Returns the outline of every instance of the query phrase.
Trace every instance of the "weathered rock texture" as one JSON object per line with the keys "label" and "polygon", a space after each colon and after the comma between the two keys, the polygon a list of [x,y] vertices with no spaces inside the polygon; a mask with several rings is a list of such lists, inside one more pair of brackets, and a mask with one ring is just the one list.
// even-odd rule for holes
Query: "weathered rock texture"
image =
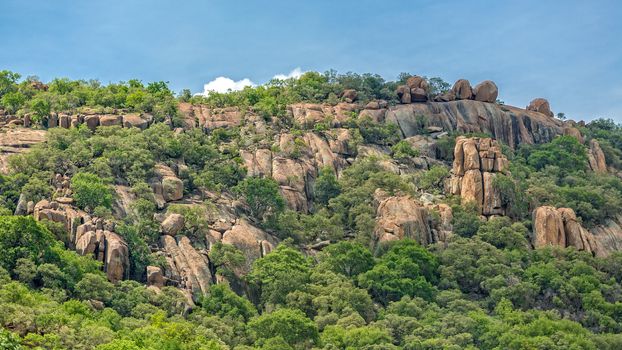
{"label": "weathered rock texture", "polygon": [[25,128],[18,128],[14,129],[0,129],[0,173],[8,173],[8,158],[12,155],[21,153],[26,151],[35,145],[44,142],[45,140],[46,131],[42,130],[37,130]]}
{"label": "weathered rock texture", "polygon": [[163,208],[166,203],[179,200],[183,198],[183,182],[178,178],[173,170],[165,164],[160,163],[155,166],[154,172],[156,176],[149,181],[154,194],[158,208]]}
{"label": "weathered rock texture", "polygon": [[474,98],[476,101],[491,103],[495,103],[498,96],[498,89],[496,85],[493,81],[487,80],[476,85],[473,90]]}
{"label": "weathered rock texture", "polygon": [[[406,238],[411,238],[424,245],[445,241],[451,234],[451,208],[445,205],[426,207],[410,196],[406,195],[390,196],[378,189],[374,195],[375,202],[377,203],[376,216],[376,225],[374,231],[375,236],[378,242],[382,242],[396,240]],[[440,222],[434,223],[430,214],[431,209],[438,211],[440,215]]]}
{"label": "weathered rock texture", "polygon": [[588,159],[590,167],[594,172],[603,173],[607,172],[607,166],[605,156],[597,140],[593,139],[589,143]]}
{"label": "weathered rock texture", "polygon": [[83,124],[87,126],[89,129],[94,130],[100,126],[109,126],[136,127],[142,129],[146,129],[153,121],[153,116],[146,113],[136,113],[100,114],[81,114],[69,115],[61,113],[57,114],[53,113],[47,117],[46,124],[48,128],[52,128],[56,127],[67,128],[76,127]]}
{"label": "weathered rock texture", "polygon": [[527,110],[534,111],[538,112],[550,117],[553,117],[554,115],[550,108],[550,104],[549,104],[548,100],[547,100],[543,98],[537,98],[533,100],[532,100],[528,106],[526,108]]}
{"label": "weathered rock texture", "polygon": [[33,214],[36,220],[47,220],[63,224],[68,234],[65,240],[65,244],[75,248],[76,252],[82,255],[90,255],[95,259],[103,263],[103,268],[109,280],[115,282],[125,279],[129,273],[129,253],[127,244],[121,237],[114,232],[114,224],[105,220],[92,217],[86,213],[75,208],[68,204],[64,204],[54,201],[42,200],[35,205]]}
{"label": "weathered rock texture", "polygon": [[169,214],[161,224],[161,230],[163,234],[171,236],[175,236],[177,233],[183,229],[185,221],[183,215],[174,213]]}
{"label": "weathered rock texture", "polygon": [[594,236],[589,232],[579,223],[573,210],[569,208],[557,208],[549,206],[541,206],[534,210],[533,215],[533,237],[532,242],[535,248],[540,248],[549,245],[553,245],[563,247],[575,247],[576,249],[589,252],[599,256],[605,255]]}
{"label": "weathered rock texture", "polygon": [[162,235],[160,242],[167,265],[163,275],[175,285],[181,288],[189,290],[192,294],[195,301],[208,291],[209,286],[212,282],[212,275],[209,266],[209,261],[206,252],[200,251],[194,248],[189,238],[185,236],[178,237],[174,237],[167,235]]}
{"label": "weathered rock texture", "polygon": [[179,107],[185,128],[201,128],[210,130],[215,128],[224,127],[231,127],[240,125],[243,118],[243,114],[238,107],[212,108],[202,105],[193,105],[189,103],[180,103]]}
{"label": "weathered rock texture", "polygon": [[300,137],[285,133],[278,136],[276,142],[278,152],[267,149],[241,150],[240,154],[246,168],[248,176],[261,176],[272,177],[280,185],[280,191],[290,208],[298,211],[307,212],[313,201],[313,184],[318,174],[320,169],[327,168],[333,170],[337,176],[349,164],[346,159],[352,156],[355,152],[349,144],[350,136],[349,130],[337,128],[320,135],[309,131]]}
{"label": "weathered rock texture", "polygon": [[474,95],[473,94],[473,90],[471,86],[469,81],[465,79],[458,79],[453,86],[451,91],[452,91],[455,98],[459,100],[472,99]]}
{"label": "weathered rock texture", "polygon": [[[380,115],[379,119],[396,124],[399,128],[403,137],[410,137],[421,133],[421,127],[418,120],[424,119],[426,126],[436,126],[447,132],[476,133],[486,133],[508,145],[512,148],[516,148],[521,144],[537,144],[549,142],[556,136],[563,134],[566,123],[537,112],[529,111],[511,106],[488,103],[472,100],[459,100],[457,101],[402,104],[374,111],[375,115]],[[361,114],[368,112],[364,109]]]}
{"label": "weathered rock texture", "polygon": [[496,174],[507,172],[508,160],[502,153],[498,142],[490,138],[472,138],[458,137],[456,141],[452,174],[449,185],[451,194],[460,195],[463,203],[472,202],[479,208],[481,214],[486,216],[495,215],[505,215],[505,209],[501,201],[500,193],[494,188],[493,184]]}
{"label": "weathered rock texture", "polygon": [[618,251],[622,251],[622,215],[619,215],[615,218],[606,220],[604,224],[591,228],[590,231],[595,239],[598,243],[599,251],[600,255],[607,255]]}

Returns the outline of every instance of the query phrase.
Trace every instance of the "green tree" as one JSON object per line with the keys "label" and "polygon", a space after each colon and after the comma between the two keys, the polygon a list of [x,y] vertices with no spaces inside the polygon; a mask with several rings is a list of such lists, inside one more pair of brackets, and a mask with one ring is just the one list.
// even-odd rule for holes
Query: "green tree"
{"label": "green tree", "polygon": [[111,300],[114,287],[106,278],[102,273],[87,273],[75,286],[77,296],[84,300],[88,300],[92,299],[101,301],[106,303]]}
{"label": "green tree", "polygon": [[73,196],[78,206],[83,209],[91,211],[98,207],[111,208],[113,196],[111,188],[101,178],[94,174],[85,172],[81,172],[73,176],[71,180],[71,185],[73,192]]}
{"label": "green tree", "polygon": [[261,298],[264,303],[275,305],[283,304],[288,293],[298,290],[303,289],[309,281],[310,273],[310,263],[301,253],[294,249],[281,243],[276,249],[264,257],[257,260],[253,263],[252,269],[247,278],[261,291]]}
{"label": "green tree", "polygon": [[7,330],[0,328],[0,349],[9,350],[21,350],[22,348],[19,336],[10,332]]}
{"label": "green tree", "polygon": [[279,192],[279,187],[275,180],[266,178],[249,177],[239,183],[234,189],[235,192],[244,197],[250,209],[250,214],[255,217],[265,222],[269,220],[279,213],[284,209],[285,203]]}
{"label": "green tree", "polygon": [[394,158],[399,159],[404,158],[415,157],[419,156],[419,151],[413,148],[411,144],[404,140],[402,140],[397,143],[391,147],[391,149]]}
{"label": "green tree", "polygon": [[342,241],[330,245],[323,249],[319,257],[320,265],[327,268],[335,273],[339,273],[350,278],[352,278],[371,269],[374,265],[374,258],[370,251],[359,243],[348,241]]}
{"label": "green tree", "polygon": [[340,194],[341,190],[338,182],[333,170],[328,168],[321,169],[318,177],[314,185],[314,197],[319,204],[326,205],[330,199],[335,197]]}
{"label": "green tree", "polygon": [[17,73],[6,70],[2,70],[0,73],[0,97],[15,90],[16,88],[16,83],[21,77],[21,75]]}
{"label": "green tree", "polygon": [[578,170],[583,170],[587,168],[588,162],[587,154],[584,146],[580,144],[578,140],[572,136],[557,136],[552,142],[540,145],[528,156],[528,164],[532,166],[537,170],[541,170],[546,166],[555,166],[559,167],[561,171],[566,173]]}
{"label": "green tree", "polygon": [[270,313],[265,313],[249,322],[249,327],[256,335],[258,339],[268,339],[276,337],[280,337],[293,347],[309,347],[305,344],[311,345],[316,344],[319,340],[319,335],[317,326],[300,311],[284,308]]}
{"label": "green tree", "polygon": [[3,251],[0,255],[0,267],[12,272],[15,267],[16,262],[21,258],[37,262],[41,261],[50,247],[50,243],[54,241],[52,235],[45,227],[38,223],[31,216],[5,216],[0,218],[0,251]]}
{"label": "green tree", "polygon": [[257,311],[249,300],[236,294],[227,286],[223,284],[219,284],[215,285],[212,285],[207,293],[202,300],[202,308],[210,314],[215,314],[221,317],[231,317],[235,319],[240,319],[245,322],[257,315]]}
{"label": "green tree", "polygon": [[435,291],[433,284],[438,280],[437,273],[438,264],[435,257],[413,240],[406,239],[390,244],[389,249],[380,257],[380,261],[370,270],[359,275],[359,283],[361,287],[367,288],[378,301],[385,305],[392,301],[398,300],[404,296],[419,296],[426,299],[432,299]]}
{"label": "green tree", "polygon": [[3,95],[0,100],[0,104],[4,107],[4,109],[10,113],[15,113],[25,104],[27,99],[25,95],[18,91],[13,92],[9,92]]}
{"label": "green tree", "polygon": [[525,249],[529,247],[529,243],[527,241],[528,229],[521,223],[512,223],[510,219],[506,217],[499,217],[497,218],[492,218],[485,223],[479,226],[476,236],[486,242],[491,244],[500,249],[506,248],[511,249]]}
{"label": "green tree", "polygon": [[29,108],[32,113],[32,120],[38,123],[48,117],[51,111],[51,105],[49,101],[40,97],[32,99],[29,103]]}

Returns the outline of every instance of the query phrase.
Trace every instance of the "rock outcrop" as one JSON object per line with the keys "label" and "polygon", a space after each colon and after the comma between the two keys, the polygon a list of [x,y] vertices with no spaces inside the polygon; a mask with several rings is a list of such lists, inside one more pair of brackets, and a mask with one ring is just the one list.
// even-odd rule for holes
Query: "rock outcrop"
{"label": "rock outcrop", "polygon": [[[451,234],[451,208],[446,205],[442,205],[426,207],[410,196],[408,195],[389,196],[381,190],[377,190],[374,195],[374,199],[377,204],[376,213],[376,223],[374,231],[375,238],[379,242],[383,242],[408,238],[413,239],[423,245],[446,241]],[[431,209],[436,210],[440,215],[441,221],[435,225],[430,214]]]}
{"label": "rock outcrop", "polygon": [[162,234],[171,236],[175,236],[177,233],[183,229],[185,223],[184,216],[180,214],[170,213],[164,220],[161,224],[161,228]]}
{"label": "rock outcrop", "polygon": [[77,253],[83,255],[91,255],[95,259],[103,263],[104,271],[111,282],[116,282],[126,278],[129,273],[129,251],[125,240],[114,232],[114,224],[102,219],[92,217],[86,213],[74,208],[70,205],[52,201],[42,200],[35,205],[33,215],[36,220],[47,220],[63,224],[68,234],[64,242],[71,247],[75,247]]}
{"label": "rock outcrop", "polygon": [[237,107],[216,108],[212,108],[202,105],[193,105],[189,103],[183,102],[178,105],[184,123],[184,127],[188,129],[199,128],[210,130],[221,127],[232,127],[239,126],[242,121],[244,113]]}
{"label": "rock outcrop", "polygon": [[287,107],[288,113],[293,119],[297,123],[303,127],[310,128],[317,123],[324,122],[328,122],[333,127],[339,127],[354,115],[355,115],[359,112],[361,108],[358,104],[342,102],[335,105],[325,104],[303,103],[292,104]]}
{"label": "rock outcrop", "polygon": [[[426,126],[436,126],[447,132],[474,133],[486,133],[515,149],[521,144],[537,144],[549,142],[556,136],[563,134],[565,123],[561,121],[539,113],[505,105],[501,105],[471,100],[460,100],[456,101],[403,104],[389,107],[385,110],[373,110],[374,114],[382,115],[384,122],[393,123],[397,125],[403,137],[410,137],[421,133],[420,119],[424,121]],[[367,114],[368,110],[363,110],[360,115]]]}
{"label": "rock outcrop", "polygon": [[253,262],[271,252],[278,243],[275,238],[264,231],[252,225],[246,219],[238,219],[233,226],[222,234],[222,243],[229,244],[234,246],[243,252],[246,258],[246,263],[235,273],[241,276],[249,272]]}
{"label": "rock outcrop", "polygon": [[349,130],[337,128],[326,132],[322,136],[312,132],[308,132],[301,136],[296,136],[286,133],[279,135],[276,142],[279,151],[274,151],[267,149],[241,150],[240,155],[247,170],[247,176],[261,176],[270,177],[277,181],[280,187],[280,191],[291,209],[306,212],[310,209],[309,205],[313,203],[313,184],[318,174],[320,169],[327,168],[333,170],[337,176],[349,164],[346,159],[352,156],[355,152],[349,144],[350,136]]}
{"label": "rock outcrop", "polygon": [[614,252],[622,251],[622,215],[618,215],[616,218],[608,219],[602,224],[590,229],[590,232],[598,243],[597,245],[599,248],[598,252],[600,256],[608,255]]}
{"label": "rock outcrop", "polygon": [[166,281],[163,275],[162,270],[160,267],[156,266],[147,266],[147,284],[150,286],[154,286],[160,288],[164,287]]}
{"label": "rock outcrop", "polygon": [[76,127],[83,124],[87,126],[89,129],[94,130],[100,126],[109,126],[136,127],[142,129],[146,129],[153,121],[153,115],[146,113],[125,113],[122,112],[114,114],[81,114],[69,115],[62,113],[57,114],[55,113],[50,114],[45,122],[48,128],[53,128],[57,127],[66,128]]}
{"label": "rock outcrop", "polygon": [[593,235],[589,232],[579,223],[573,210],[569,208],[557,208],[550,206],[542,206],[535,209],[533,213],[533,232],[532,243],[535,248],[540,248],[549,245],[564,247],[574,247],[578,250],[586,251],[601,257],[604,253]]}
{"label": "rock outcrop", "polygon": [[160,163],[155,166],[154,172],[156,176],[149,181],[154,194],[158,208],[163,208],[166,203],[179,200],[183,198],[183,190],[184,188],[183,183],[176,175],[172,169],[164,164]]}
{"label": "rock outcrop", "polygon": [[164,277],[172,284],[180,288],[185,289],[191,292],[194,300],[197,301],[208,289],[213,277],[209,268],[209,261],[206,253],[197,250],[192,244],[189,238],[185,236],[175,237],[167,235],[162,235],[160,239],[160,244],[162,248],[162,253],[166,261],[167,265],[164,272]]}
{"label": "rock outcrop", "polygon": [[607,168],[606,159],[604,153],[601,148],[597,140],[593,139],[589,143],[588,158],[589,164],[591,169],[595,172],[599,173],[603,173],[607,172]]}
{"label": "rock outcrop", "polygon": [[500,193],[494,188],[493,184],[496,174],[507,172],[508,162],[507,158],[502,154],[500,146],[497,141],[489,138],[472,138],[458,137],[456,141],[452,174],[449,185],[451,194],[460,195],[463,203],[472,202],[479,208],[481,214],[486,216],[495,215],[505,215],[505,209],[501,201]]}
{"label": "rock outcrop", "polygon": [[46,131],[44,130],[37,130],[25,128],[17,128],[15,129],[0,129],[0,173],[7,173],[9,164],[8,159],[10,156],[24,152],[28,150],[35,145],[45,141]]}

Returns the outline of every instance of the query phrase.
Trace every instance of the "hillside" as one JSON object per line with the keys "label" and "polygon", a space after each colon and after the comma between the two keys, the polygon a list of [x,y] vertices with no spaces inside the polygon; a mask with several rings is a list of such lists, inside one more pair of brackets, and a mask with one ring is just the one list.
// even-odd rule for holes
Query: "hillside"
{"label": "hillside", "polygon": [[609,120],[577,122],[554,116],[548,101],[537,97],[524,108],[504,105],[495,82],[485,81],[473,86],[463,78],[452,85],[438,79],[403,74],[393,83],[373,74],[306,73],[297,79],[277,80],[240,91],[194,96],[187,90],[175,95],[163,81],[146,84],[135,80],[116,84],[58,79],[46,83],[5,71],[0,73],[0,311],[0,347],[58,349],[622,349],[622,127]]}

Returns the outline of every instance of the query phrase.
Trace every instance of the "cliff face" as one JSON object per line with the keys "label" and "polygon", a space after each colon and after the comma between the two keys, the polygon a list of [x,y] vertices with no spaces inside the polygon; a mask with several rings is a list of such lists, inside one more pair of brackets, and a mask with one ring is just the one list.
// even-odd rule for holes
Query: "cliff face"
{"label": "cliff face", "polygon": [[417,122],[417,116],[423,116],[429,125],[440,127],[445,131],[455,131],[463,133],[487,133],[496,139],[502,141],[514,149],[520,144],[536,144],[550,142],[555,136],[563,134],[565,123],[543,114],[514,107],[471,100],[460,100],[448,102],[433,102],[399,105],[387,109],[385,115],[385,121],[397,123],[404,137],[412,136],[420,132]]}

